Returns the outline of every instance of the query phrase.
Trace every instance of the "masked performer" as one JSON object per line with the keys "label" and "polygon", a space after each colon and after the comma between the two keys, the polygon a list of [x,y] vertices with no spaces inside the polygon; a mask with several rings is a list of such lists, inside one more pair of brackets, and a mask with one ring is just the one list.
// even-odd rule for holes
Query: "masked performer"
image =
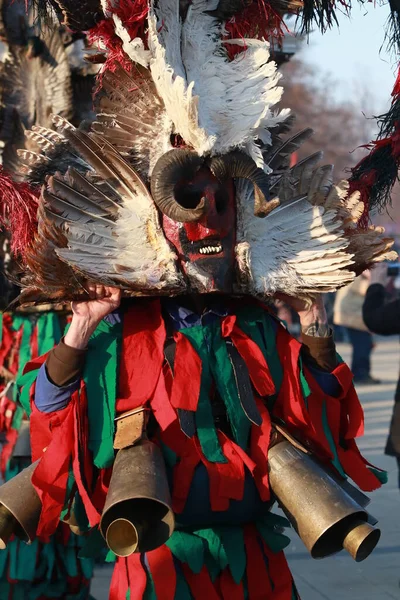
{"label": "masked performer", "polygon": [[[93,30],[110,49],[99,83],[97,119],[89,133],[56,116],[55,131],[41,130],[37,152],[21,158],[31,185],[42,184],[36,227],[26,245],[21,303],[72,299],[73,318],[66,336],[52,352],[29,364],[21,381],[21,401],[31,416],[32,466],[26,488],[32,503],[31,522],[21,522],[14,506],[7,507],[28,538],[49,539],[61,519],[74,517],[87,536],[87,554],[102,547],[101,535],[118,558],[110,591],[111,600],[150,598],[221,598],[291,600],[298,597],[282,551],[288,540],[281,532],[287,521],[270,512],[276,495],[314,556],[320,557],[346,547],[358,561],[367,555],[379,537],[362,506],[346,494],[341,515],[333,511],[332,493],[339,494],[348,475],[365,491],[377,488],[384,476],[361,457],[354,440],[363,430],[363,416],[348,367],[337,357],[319,294],[347,284],[366,266],[390,256],[391,241],[382,237],[382,230],[357,226],[366,207],[356,195],[348,195],[347,181],[333,186],[331,166],[318,167],[319,153],[290,168],[290,156],[311,133],[308,129],[282,141],[292,123],[287,111],[272,112],[282,93],[267,41],[235,39],[233,55],[225,49],[230,44],[225,27],[226,10],[210,1],[163,0],[157,3],[104,2],[104,17]],[[297,309],[303,329],[303,346],[290,336],[265,303],[276,294]],[[315,537],[304,535],[303,522],[312,524],[320,497],[330,520]],[[25,188],[16,185],[4,200],[11,214]],[[296,507],[304,507],[302,521]]]}

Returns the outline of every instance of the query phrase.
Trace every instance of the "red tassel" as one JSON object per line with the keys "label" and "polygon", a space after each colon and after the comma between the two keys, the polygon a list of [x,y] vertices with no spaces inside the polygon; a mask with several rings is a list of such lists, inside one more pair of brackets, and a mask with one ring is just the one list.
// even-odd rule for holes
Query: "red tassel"
{"label": "red tassel", "polygon": [[123,412],[143,405],[152,397],[162,370],[164,359],[164,345],[166,337],[165,325],[161,313],[160,299],[149,302],[149,299],[144,303],[138,302],[133,305],[124,319],[119,387],[119,398],[117,402],[117,412]]}
{"label": "red tassel", "polygon": [[2,200],[0,219],[0,224],[10,231],[12,235],[11,248],[12,253],[16,256],[24,259],[33,241],[37,228],[38,193],[33,190],[28,184],[14,182],[11,177],[0,167],[0,196]]}
{"label": "red tassel", "polygon": [[300,377],[299,360],[301,345],[298,341],[291,337],[289,333],[280,325],[277,332],[277,349],[284,374],[283,380],[276,404],[275,405],[275,410],[280,412],[278,416],[288,424],[301,429],[309,428],[310,422],[306,410],[300,384]]}
{"label": "red tassel", "polygon": [[[74,412],[77,393],[73,397],[67,408],[52,414],[52,418],[46,421],[51,440],[32,476],[32,482],[42,502],[42,510],[36,534],[47,543],[51,535],[56,531],[61,511],[64,505],[70,464],[73,452],[74,434]],[[33,410],[31,417],[31,427],[36,436],[38,428],[42,429],[42,425],[37,425],[38,419],[44,414]]]}
{"label": "red tassel", "polygon": [[174,377],[172,386],[171,403],[174,408],[185,409],[191,411],[196,412],[200,393],[202,366],[201,359],[186,336],[177,331],[174,335],[176,343],[176,351],[174,365]]}
{"label": "red tassel", "polygon": [[250,377],[255,388],[260,396],[269,396],[275,394],[275,386],[267,363],[263,354],[257,344],[242,331],[236,324],[236,317],[231,315],[224,318],[221,325],[223,338],[230,337],[237,350],[245,362],[249,372]]}
{"label": "red tassel", "polygon": [[292,600],[293,580],[285,556],[283,552],[273,553],[263,539],[264,552],[268,559],[268,569],[273,585],[273,591],[271,596],[271,600]]}
{"label": "red tassel", "polygon": [[203,567],[200,573],[196,574],[192,572],[188,565],[183,563],[182,568],[184,575],[194,599],[195,600],[219,600],[219,596],[212,582],[206,566]]}
{"label": "red tassel", "polygon": [[[109,591],[109,600],[126,600],[128,589],[128,584],[127,559],[123,558],[117,558],[117,560],[114,569]],[[131,595],[131,600],[135,600],[134,599]]]}
{"label": "red tassel", "polygon": [[82,385],[79,402],[76,403],[74,418],[74,430],[73,467],[73,471],[78,491],[80,495],[91,527],[98,525],[100,521],[100,514],[95,508],[84,484],[82,479],[81,468],[81,463],[83,462],[85,477],[85,482],[88,489],[92,489],[92,459],[88,452],[88,431],[87,408],[87,400],[86,389]]}
{"label": "red tassel", "polygon": [[177,421],[177,416],[170,403],[170,392],[172,385],[172,375],[169,368],[169,365],[165,363],[163,367],[153,395],[150,401],[152,411],[162,431],[166,430]]}
{"label": "red tassel", "polygon": [[255,482],[262,501],[268,501],[270,498],[270,494],[268,468],[268,454],[271,432],[272,429],[270,415],[263,402],[257,398],[257,406],[262,419],[262,423],[260,427],[252,427],[250,445],[250,455],[256,464],[254,475]]}
{"label": "red tassel", "polygon": [[149,564],[150,571],[154,582],[155,592],[157,600],[174,600],[176,588],[176,572],[172,554],[170,550],[167,546],[164,545],[151,552],[146,553],[146,558]]}
{"label": "red tassel", "polygon": [[338,449],[338,454],[340,462],[348,476],[364,491],[371,492],[381,487],[381,483],[374,473],[368,468],[356,445],[355,441],[347,441],[348,448],[346,450],[339,446]]}
{"label": "red tassel", "polygon": [[219,581],[221,593],[223,600],[243,600],[245,599],[243,586],[243,582],[236,583],[233,578],[229,568],[226,568],[221,574]]}
{"label": "red tassel", "polygon": [[146,588],[147,582],[147,575],[146,571],[143,566],[141,559],[141,555],[137,554],[132,554],[126,559],[127,563],[128,574],[130,594],[130,600],[142,600],[144,596]]}
{"label": "red tassel", "polygon": [[258,538],[258,534],[254,525],[247,525],[244,530],[244,537],[246,553],[246,567],[248,594],[249,600],[270,600],[272,597],[272,589],[268,571]]}

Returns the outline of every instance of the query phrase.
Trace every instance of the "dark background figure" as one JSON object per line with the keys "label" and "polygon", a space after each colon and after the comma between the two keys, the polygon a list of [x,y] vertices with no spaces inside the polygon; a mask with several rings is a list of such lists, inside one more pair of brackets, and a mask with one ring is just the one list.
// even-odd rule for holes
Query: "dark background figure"
{"label": "dark background figure", "polygon": [[[388,301],[388,295],[385,287],[388,281],[387,272],[387,264],[382,264],[375,268],[370,275],[370,284],[367,290],[362,309],[364,322],[369,329],[374,333],[385,336],[396,335],[400,335],[400,297]],[[385,449],[385,454],[396,457],[399,470],[399,488],[400,486],[400,377],[399,379],[395,394],[395,400],[388,439]]]}
{"label": "dark background figure", "polygon": [[334,307],[334,321],[335,325],[344,328],[346,332],[352,348],[352,360],[351,367],[354,377],[354,382],[360,384],[375,384],[380,382],[371,376],[371,355],[373,347],[373,339],[371,333],[363,320],[362,313],[362,308],[365,296],[369,283],[367,275],[363,274],[358,277],[348,286],[339,290],[336,295]]}

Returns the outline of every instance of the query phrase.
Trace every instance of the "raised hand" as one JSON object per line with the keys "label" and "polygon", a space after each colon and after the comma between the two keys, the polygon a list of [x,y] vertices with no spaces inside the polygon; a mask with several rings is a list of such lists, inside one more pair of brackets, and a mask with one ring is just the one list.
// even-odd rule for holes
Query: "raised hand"
{"label": "raised hand", "polygon": [[119,307],[121,298],[121,290],[117,288],[93,284],[87,287],[91,299],[83,302],[72,302],[71,306],[73,313],[71,324],[64,341],[69,346],[79,349],[86,348],[89,339],[102,319]]}

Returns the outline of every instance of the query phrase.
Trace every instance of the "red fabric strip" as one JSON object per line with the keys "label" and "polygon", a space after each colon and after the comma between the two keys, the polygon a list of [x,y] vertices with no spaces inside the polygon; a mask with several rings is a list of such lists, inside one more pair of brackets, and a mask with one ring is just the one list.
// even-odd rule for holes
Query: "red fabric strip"
{"label": "red fabric strip", "polygon": [[100,520],[100,514],[95,508],[84,484],[81,472],[81,461],[83,463],[86,485],[90,490],[92,486],[91,459],[88,453],[88,434],[87,411],[87,399],[85,387],[83,387],[79,402],[76,402],[74,414],[74,436],[73,459],[72,463],[75,480],[81,498],[91,527],[99,524]]}
{"label": "red fabric strip", "polygon": [[241,330],[236,324],[236,316],[230,315],[222,319],[221,328],[223,337],[230,337],[237,350],[245,362],[248,369],[250,378],[257,392],[261,396],[269,396],[275,394],[275,386],[268,365],[262,352],[256,343]]}
{"label": "red fabric strip", "polygon": [[[71,401],[65,409],[56,413],[51,413],[52,417],[47,423],[51,440],[32,476],[32,482],[42,502],[42,510],[37,531],[37,535],[43,540],[47,542],[57,527],[61,511],[64,506],[69,467],[73,452],[74,434],[74,412],[78,394],[74,393]],[[31,416],[31,427],[35,434],[36,442],[38,431],[42,428],[42,424],[38,424],[44,414],[34,409]],[[43,440],[46,436],[40,436]]]}
{"label": "red fabric strip", "polygon": [[345,471],[352,480],[364,491],[373,491],[381,487],[381,483],[374,473],[369,470],[354,441],[347,441],[348,449],[345,450],[339,446],[338,451],[339,459]]}
{"label": "red fabric strip", "polygon": [[195,412],[197,409],[200,392],[202,367],[201,359],[186,336],[176,331],[173,338],[176,342],[176,348],[174,366],[174,376],[172,385],[171,402],[173,407],[188,410]]}
{"label": "red fabric strip", "polygon": [[220,589],[223,600],[244,600],[245,596],[244,595],[243,583],[236,584],[228,567],[222,573],[219,579]]}
{"label": "red fabric strip", "polygon": [[[109,600],[126,600],[126,596],[128,589],[127,559],[121,558],[117,558],[114,568],[111,582],[109,592]],[[131,600],[135,600],[132,597],[131,595]]]}
{"label": "red fabric strip", "polygon": [[127,563],[128,574],[130,593],[130,600],[141,600],[144,596],[146,588],[147,582],[147,574],[144,568],[142,563],[140,554],[132,554],[126,559]]}
{"label": "red fabric strip", "polygon": [[274,410],[279,411],[279,415],[286,423],[302,429],[309,427],[309,419],[306,410],[303,398],[300,384],[299,363],[299,357],[301,348],[301,344],[296,340],[282,327],[278,327],[276,339],[277,343],[277,348],[284,375],[281,387]]}
{"label": "red fabric strip", "polygon": [[268,468],[268,453],[272,428],[271,423],[270,415],[267,409],[261,400],[257,397],[256,401],[258,409],[262,418],[262,423],[260,427],[252,427],[251,431],[250,446],[250,455],[256,465],[254,476],[255,482],[262,501],[268,501],[270,498],[270,494]]}
{"label": "red fabric strip", "polygon": [[172,384],[172,375],[168,364],[164,363],[163,367],[161,372],[152,398],[150,402],[153,413],[162,431],[166,430],[177,420],[177,416],[170,403],[170,391]]}
{"label": "red fabric strip", "polygon": [[145,554],[148,561],[150,570],[154,583],[157,600],[174,600],[176,588],[176,572],[172,554],[169,548],[165,545]]}
{"label": "red fabric strip", "polygon": [[194,599],[195,600],[220,600],[219,596],[214,587],[208,572],[206,566],[203,566],[202,571],[197,574],[193,573],[187,565],[183,563],[182,568],[184,575]]}
{"label": "red fabric strip", "polygon": [[268,570],[273,583],[273,590],[271,600],[292,600],[293,579],[283,552],[273,553],[263,539],[264,552],[268,559]]}
{"label": "red fabric strip", "polygon": [[272,600],[272,589],[268,571],[259,541],[256,529],[254,525],[247,525],[244,530],[244,536],[246,555],[247,559],[246,564],[247,583],[249,600]]}
{"label": "red fabric strip", "polygon": [[119,397],[117,401],[117,412],[122,412],[143,405],[153,396],[162,368],[164,360],[164,345],[166,337],[165,325],[161,313],[160,299],[149,301],[147,298],[145,302],[136,302],[128,311],[123,322],[123,331],[119,386]]}

